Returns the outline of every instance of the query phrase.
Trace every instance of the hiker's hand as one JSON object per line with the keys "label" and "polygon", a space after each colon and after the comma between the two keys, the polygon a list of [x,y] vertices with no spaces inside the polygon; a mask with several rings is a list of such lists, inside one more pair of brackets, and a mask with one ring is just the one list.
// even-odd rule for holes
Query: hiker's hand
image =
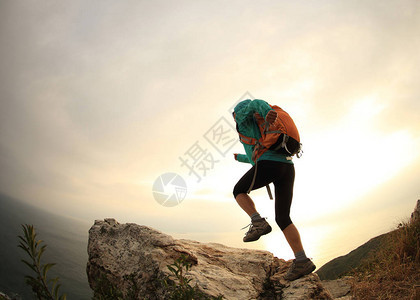
{"label": "hiker's hand", "polygon": [[239,160],[237,158],[238,154],[236,153],[234,153],[234,159],[237,160]]}
{"label": "hiker's hand", "polygon": [[270,124],[272,124],[276,121],[277,117],[277,112],[273,110],[271,110],[267,113],[266,117],[266,121]]}

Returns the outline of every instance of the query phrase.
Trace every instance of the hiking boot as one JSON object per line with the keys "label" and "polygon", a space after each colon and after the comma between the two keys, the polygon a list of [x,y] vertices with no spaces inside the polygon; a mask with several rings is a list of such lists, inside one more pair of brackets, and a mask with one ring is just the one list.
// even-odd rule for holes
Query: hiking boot
{"label": "hiking boot", "polygon": [[258,240],[261,236],[269,233],[273,230],[272,229],[268,222],[263,218],[251,222],[250,227],[248,231],[243,239],[244,242],[250,242]]}
{"label": "hiking boot", "polygon": [[307,275],[313,272],[316,268],[312,261],[308,258],[308,259],[304,261],[298,262],[294,259],[292,265],[289,269],[285,277],[284,278],[289,281],[292,281],[297,279],[305,275]]}

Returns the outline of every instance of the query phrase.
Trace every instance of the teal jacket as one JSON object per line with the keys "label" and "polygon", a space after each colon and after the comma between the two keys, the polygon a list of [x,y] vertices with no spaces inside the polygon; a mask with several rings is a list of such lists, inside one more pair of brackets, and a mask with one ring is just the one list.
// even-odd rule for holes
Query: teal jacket
{"label": "teal jacket", "polygon": [[[272,109],[266,101],[257,99],[253,100],[244,100],[237,104],[234,109],[235,115],[235,120],[237,124],[237,128],[240,133],[248,137],[259,139],[261,136],[258,126],[254,118],[254,113],[256,112],[265,118],[268,112]],[[271,150],[267,150],[257,161],[265,160],[269,160],[282,162],[286,163],[293,164],[292,160],[287,158],[287,156]],[[254,146],[243,143],[244,148],[246,154],[238,154],[237,160],[241,162],[255,164],[252,160],[252,155],[254,148]]]}

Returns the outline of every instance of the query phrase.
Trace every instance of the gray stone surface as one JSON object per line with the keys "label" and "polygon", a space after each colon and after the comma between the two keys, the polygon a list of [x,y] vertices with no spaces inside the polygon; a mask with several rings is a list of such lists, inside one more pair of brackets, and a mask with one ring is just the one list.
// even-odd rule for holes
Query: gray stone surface
{"label": "gray stone surface", "polygon": [[[272,253],[265,251],[233,248],[214,243],[201,243],[190,240],[177,240],[150,227],[133,224],[120,224],[113,219],[96,220],[89,232],[89,241],[88,248],[89,260],[87,266],[87,271],[89,283],[92,289],[97,289],[101,284],[112,285],[122,291],[126,295],[133,283],[137,286],[136,299],[165,299],[165,289],[158,280],[171,273],[167,267],[183,254],[187,256],[192,265],[188,273],[192,286],[197,285],[201,291],[210,296],[223,295],[225,299],[332,299],[330,294],[324,287],[316,274],[311,274],[292,282],[285,281],[283,278],[291,262],[274,257]],[[127,280],[127,276],[131,276],[133,281]]]}
{"label": "gray stone surface", "polygon": [[323,286],[329,291],[334,299],[344,299],[344,297],[348,297],[351,293],[352,286],[349,278],[342,278],[341,279],[331,280],[322,281]]}

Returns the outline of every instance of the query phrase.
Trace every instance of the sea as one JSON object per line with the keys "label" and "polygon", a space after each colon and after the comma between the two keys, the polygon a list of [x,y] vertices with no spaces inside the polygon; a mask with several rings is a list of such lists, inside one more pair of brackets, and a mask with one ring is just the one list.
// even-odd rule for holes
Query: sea
{"label": "sea", "polygon": [[47,247],[45,252],[40,263],[55,263],[48,273],[48,279],[59,277],[61,285],[60,294],[65,293],[68,299],[82,300],[87,299],[92,299],[93,293],[88,284],[86,269],[88,258],[87,250],[88,238],[88,230],[92,224],[85,221],[68,218],[50,213],[11,198],[5,195],[0,194],[0,291],[15,299],[35,299],[30,287],[25,282],[25,275],[34,276],[33,271],[20,260],[29,260],[29,256],[19,246],[19,235],[23,235],[22,224],[29,224],[34,226],[37,234],[37,239],[41,239]]}

